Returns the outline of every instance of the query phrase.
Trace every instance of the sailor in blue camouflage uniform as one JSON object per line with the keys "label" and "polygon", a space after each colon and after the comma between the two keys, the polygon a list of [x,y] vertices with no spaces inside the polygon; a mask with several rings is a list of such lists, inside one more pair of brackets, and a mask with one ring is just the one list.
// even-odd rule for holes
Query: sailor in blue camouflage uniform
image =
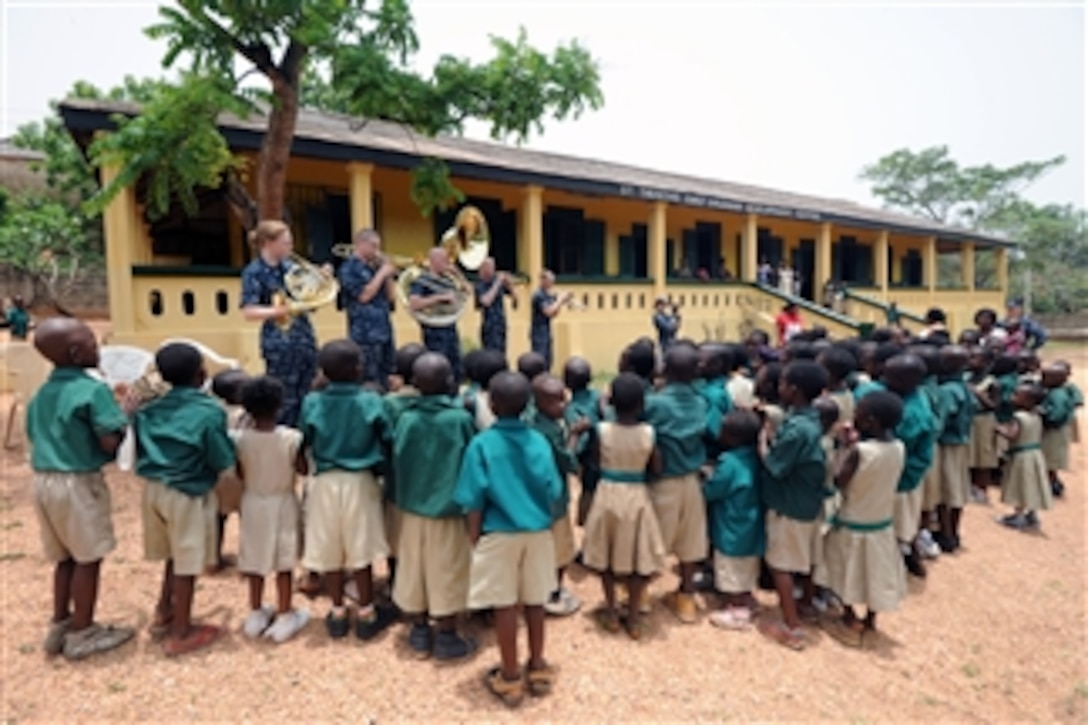
{"label": "sailor in blue camouflage uniform", "polygon": [[363,383],[370,383],[385,391],[388,385],[388,378],[393,373],[395,347],[390,315],[395,292],[394,281],[397,269],[380,255],[380,236],[374,229],[364,229],[356,234],[354,241],[354,254],[341,265],[338,275],[348,320],[348,337],[359,346],[363,356]]}
{"label": "sailor in blue camouflage uniform", "polygon": [[506,354],[507,321],[505,313],[504,298],[510,297],[512,308],[517,309],[518,300],[512,289],[509,277],[506,273],[496,273],[494,257],[487,257],[479,268],[479,278],[475,286],[475,298],[477,307],[481,312],[481,344],[484,349],[495,350]]}
{"label": "sailor in blue camouflage uniform", "polygon": [[[302,399],[310,389],[316,370],[316,338],[309,316],[305,313],[291,314],[289,302],[274,303],[273,298],[276,292],[284,292],[284,275],[295,264],[289,259],[293,246],[291,231],[283,222],[268,220],[260,222],[250,236],[259,255],[243,269],[241,303],[243,315],[247,321],[262,321],[260,342],[267,375],[279,380],[284,385],[284,398],[278,421],[282,425],[294,426],[297,420]],[[289,320],[289,327],[284,331],[276,323],[281,320]]]}
{"label": "sailor in blue camouflage uniform", "polygon": [[[450,268],[451,263],[445,249],[441,247],[433,247],[429,254],[429,269],[411,284],[409,294],[409,303],[412,311],[419,312],[436,305],[451,305],[457,302],[458,296],[453,284],[445,274]],[[421,325],[424,346],[430,351],[444,355],[450,363],[454,379],[459,385],[463,375],[460,341],[456,323],[444,327]]]}
{"label": "sailor in blue camouflage uniform", "polygon": [[567,292],[557,295],[552,290],[554,283],[554,274],[549,270],[544,270],[541,275],[540,288],[531,296],[531,313],[530,342],[532,352],[539,354],[544,357],[549,371],[553,363],[553,349],[551,327],[551,321],[571,298],[571,293]]}

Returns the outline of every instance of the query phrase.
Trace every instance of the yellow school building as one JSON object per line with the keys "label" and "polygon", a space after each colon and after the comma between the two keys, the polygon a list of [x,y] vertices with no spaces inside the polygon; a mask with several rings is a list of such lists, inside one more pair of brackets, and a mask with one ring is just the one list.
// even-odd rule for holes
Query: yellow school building
{"label": "yellow school building", "polygon": [[[887,305],[896,302],[908,326],[918,324],[927,307],[943,307],[955,332],[969,325],[980,307],[1001,308],[1007,287],[1009,242],[854,203],[452,137],[426,138],[395,124],[373,121],[361,125],[346,117],[305,110],[300,114],[288,174],[287,204],[297,252],[316,262],[337,261],[330,251],[362,228],[376,227],[389,254],[416,255],[432,247],[451,224],[457,208],[425,218],[409,198],[410,171],[423,157],[443,158],[466,202],[483,210],[491,230],[491,252],[501,269],[526,274],[535,285],[543,268],[555,271],[560,289],[572,291],[581,309],[564,310],[553,323],[556,359],[584,355],[598,371],[614,370],[620,349],[635,337],[655,335],[651,320],[655,297],[665,294],[681,306],[683,338],[737,340],[753,327],[767,329],[788,297],[756,282],[759,263],[784,260],[798,271],[801,312],[809,325],[823,325],[835,337],[859,335],[884,322]],[[241,269],[253,255],[220,190],[206,190],[197,216],[187,216],[180,208],[152,223],[143,215],[135,188],[128,188],[113,201],[104,217],[112,343],[154,348],[167,337],[191,337],[260,371],[257,324],[243,322],[239,307]],[[66,126],[82,145],[113,128],[113,115],[137,112],[124,104],[69,99],[59,107]],[[265,119],[223,116],[219,127],[236,154],[254,160],[262,138]],[[528,350],[530,287],[522,287],[518,311],[508,310],[510,357]],[[347,335],[346,314],[331,305],[313,315],[320,342]],[[397,345],[421,338],[418,324],[398,305],[394,318]],[[828,280],[842,281],[850,291],[839,313],[819,305]],[[976,284],[975,261],[979,253],[993,254],[997,269],[986,289]],[[479,344],[479,314],[470,307],[458,325],[466,346]],[[959,273],[955,286],[938,285],[941,257],[954,256]]]}

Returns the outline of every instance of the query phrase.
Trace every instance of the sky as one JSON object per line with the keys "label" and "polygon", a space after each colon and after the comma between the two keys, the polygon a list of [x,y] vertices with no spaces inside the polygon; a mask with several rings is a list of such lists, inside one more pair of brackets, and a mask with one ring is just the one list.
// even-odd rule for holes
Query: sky
{"label": "sky", "polygon": [[[421,46],[416,65],[427,69],[443,53],[486,59],[491,35],[511,37],[524,25],[531,43],[544,50],[576,38],[600,61],[605,106],[575,121],[547,123],[544,135],[531,137],[528,147],[876,205],[858,174],[865,165],[896,149],[947,145],[959,163],[1007,165],[1064,154],[1069,160],[1028,192],[1033,201],[1085,204],[1085,40],[1088,20],[1082,2],[955,2],[938,0],[843,2],[692,0],[415,0],[412,5]],[[159,0],[102,1],[0,0],[0,136],[49,113],[48,101],[62,96],[79,78],[110,87],[127,75],[158,76],[164,45],[146,38],[140,30],[155,20]],[[466,135],[486,139],[486,126],[473,126]]]}

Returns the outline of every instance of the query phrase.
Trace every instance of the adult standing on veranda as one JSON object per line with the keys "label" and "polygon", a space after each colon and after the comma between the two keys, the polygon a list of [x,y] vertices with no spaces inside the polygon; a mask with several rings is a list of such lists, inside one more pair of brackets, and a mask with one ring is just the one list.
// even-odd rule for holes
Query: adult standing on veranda
{"label": "adult standing on veranda", "polygon": [[394,369],[395,342],[390,317],[392,304],[395,298],[395,277],[398,269],[380,255],[381,237],[374,229],[363,229],[354,236],[354,254],[342,264],[338,272],[348,323],[348,335],[359,347],[363,354],[363,383],[371,383],[384,390],[388,387],[388,380]]}
{"label": "adult standing on veranda", "polygon": [[549,270],[544,270],[541,275],[540,282],[540,288],[532,295],[531,304],[531,320],[530,335],[531,351],[543,356],[547,364],[547,369],[551,369],[553,361],[553,344],[551,328],[551,321],[572,298],[570,291],[557,295],[553,291],[555,275]]}
{"label": "adult standing on veranda", "polygon": [[[439,305],[452,305],[457,303],[458,293],[448,273],[452,264],[444,247],[438,246],[429,251],[428,270],[410,284],[409,303],[412,312],[420,312]],[[427,325],[421,324],[423,344],[429,351],[444,355],[449,362],[455,382],[460,383],[463,374],[460,342],[456,322],[443,326]]]}
{"label": "adult standing on veranda", "polygon": [[479,278],[475,286],[475,298],[477,307],[481,312],[481,344],[484,349],[495,350],[506,355],[507,321],[505,311],[504,299],[509,296],[512,308],[517,309],[518,301],[509,276],[506,272],[497,272],[494,257],[487,257],[479,268]]}
{"label": "adult standing on veranda", "polygon": [[1048,341],[1048,335],[1045,329],[1037,322],[1025,314],[1022,299],[1013,299],[1008,302],[1006,310],[1008,315],[1002,325],[1006,330],[1014,325],[1018,325],[1024,339],[1025,346],[1033,351],[1042,347]]}
{"label": "adult standing on veranda", "polygon": [[[289,303],[275,301],[276,294],[285,295],[285,273],[295,265],[290,258],[293,248],[291,229],[282,221],[264,219],[250,234],[250,241],[258,254],[242,271],[241,307],[244,320],[251,322],[261,322],[260,347],[268,375],[280,381],[284,387],[284,397],[278,423],[289,427],[296,424],[302,399],[310,389],[316,370],[316,342],[314,330],[307,312],[293,312]],[[286,324],[286,329],[281,329],[280,323]]]}

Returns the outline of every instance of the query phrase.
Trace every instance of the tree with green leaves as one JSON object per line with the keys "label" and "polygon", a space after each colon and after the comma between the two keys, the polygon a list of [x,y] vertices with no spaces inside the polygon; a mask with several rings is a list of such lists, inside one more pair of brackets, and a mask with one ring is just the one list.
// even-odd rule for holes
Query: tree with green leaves
{"label": "tree with green leaves", "polygon": [[[242,191],[236,175],[240,165],[215,127],[221,111],[267,114],[267,127],[255,169],[257,200],[236,204],[245,224],[260,218],[282,218],[285,206],[287,166],[300,108],[304,102],[347,113],[357,118],[391,121],[426,135],[461,132],[467,119],[489,121],[492,137],[524,140],[548,118],[571,119],[602,104],[597,62],[575,41],[546,54],[529,46],[524,31],[513,41],[493,38],[494,57],[482,64],[444,54],[429,74],[418,73],[408,64],[420,46],[407,0],[266,0],[260,3],[241,3],[230,0],[180,0],[173,6],[160,8],[161,21],[145,30],[150,37],[167,41],[163,65],[170,68],[183,57],[191,62],[178,84],[164,89],[142,106],[140,116],[119,120],[119,129],[92,145],[95,163],[119,165],[121,172],[97,199],[99,209],[126,186],[141,178],[147,180],[149,216],[162,215],[175,197],[192,211],[197,186],[218,186],[224,178],[231,186],[229,198],[237,200]],[[460,198],[442,161],[428,158],[414,172],[413,197],[425,215]],[[263,78],[266,87],[257,90],[242,82],[251,76]]]}
{"label": "tree with green leaves", "polygon": [[[1019,244],[1025,255],[1017,267],[1033,269],[1033,301],[1039,311],[1070,311],[1084,305],[1088,297],[1088,240],[1085,229],[1085,211],[1071,206],[1034,204],[1023,198],[1023,192],[1046,173],[1064,164],[1065,156],[1037,161],[1028,161],[1003,168],[994,165],[962,166],[952,158],[946,145],[918,150],[900,149],[864,168],[859,177],[871,184],[871,193],[884,202],[887,207],[943,223],[1004,237]],[[981,251],[976,257],[976,285],[989,287],[997,280],[994,256]],[[939,261],[939,281],[942,286],[956,284],[960,278],[959,257],[942,257]],[[1013,292],[1024,295],[1023,281],[1015,274],[1012,282]]]}

